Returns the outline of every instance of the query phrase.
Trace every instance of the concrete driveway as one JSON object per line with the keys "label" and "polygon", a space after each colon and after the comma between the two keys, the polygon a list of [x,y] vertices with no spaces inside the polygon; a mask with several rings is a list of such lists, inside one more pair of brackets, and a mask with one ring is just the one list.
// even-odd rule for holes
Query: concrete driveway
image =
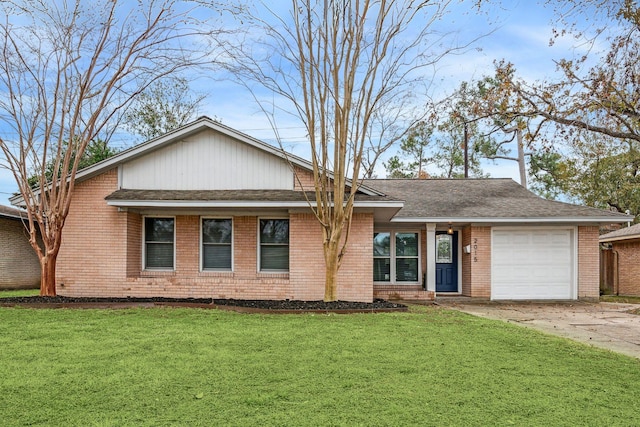
{"label": "concrete driveway", "polygon": [[628,313],[629,310],[640,308],[637,304],[570,302],[529,303],[519,302],[477,302],[443,298],[439,298],[436,302],[438,305],[475,315],[492,319],[503,320],[602,348],[628,355],[640,359],[640,316]]}

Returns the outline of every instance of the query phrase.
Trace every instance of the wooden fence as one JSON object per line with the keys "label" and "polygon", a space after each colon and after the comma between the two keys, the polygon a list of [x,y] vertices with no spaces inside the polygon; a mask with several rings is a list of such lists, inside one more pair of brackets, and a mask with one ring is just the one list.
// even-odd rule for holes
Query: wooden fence
{"label": "wooden fence", "polygon": [[617,290],[616,288],[617,266],[617,254],[611,249],[601,249],[600,254],[600,293],[610,295],[616,294]]}

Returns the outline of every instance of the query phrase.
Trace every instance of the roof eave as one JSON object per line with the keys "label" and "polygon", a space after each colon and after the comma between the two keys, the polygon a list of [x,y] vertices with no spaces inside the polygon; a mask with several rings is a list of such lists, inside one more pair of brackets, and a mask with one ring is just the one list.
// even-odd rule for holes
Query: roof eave
{"label": "roof eave", "polygon": [[[261,201],[231,200],[227,201],[213,200],[111,200],[107,200],[107,205],[122,208],[301,208],[314,207],[313,202],[311,203],[304,201]],[[404,202],[392,201],[357,201],[353,203],[355,208],[390,208],[401,209]]]}
{"label": "roof eave", "polygon": [[18,215],[9,214],[5,213],[0,213],[0,218],[2,218],[14,220],[25,220],[27,219],[27,215],[25,212],[24,216]]}
{"label": "roof eave", "polygon": [[394,218],[390,221],[400,223],[440,223],[444,222],[461,223],[503,223],[507,224],[520,223],[622,223],[630,221],[629,217],[616,218],[610,217],[597,217],[512,217],[508,218],[492,217],[398,217]]}
{"label": "roof eave", "polygon": [[620,236],[615,237],[617,236],[606,238],[602,238],[602,236],[599,240],[600,243],[605,243],[623,241],[640,239],[640,234],[632,234],[634,235]]}
{"label": "roof eave", "polygon": [[8,199],[12,206],[21,206],[18,204],[25,201],[20,193],[17,194],[12,196]]}

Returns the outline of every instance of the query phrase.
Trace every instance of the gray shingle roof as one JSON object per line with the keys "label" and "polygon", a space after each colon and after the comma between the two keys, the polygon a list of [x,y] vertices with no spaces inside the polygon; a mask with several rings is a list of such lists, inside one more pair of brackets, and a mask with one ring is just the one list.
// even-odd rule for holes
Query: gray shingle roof
{"label": "gray shingle roof", "polygon": [[[393,202],[404,201],[404,207],[393,216],[395,220],[429,220],[441,222],[457,221],[462,222],[517,221],[598,222],[619,223],[629,221],[628,216],[614,212],[544,199],[525,189],[511,179],[436,179],[420,180],[398,179],[376,179],[363,182],[368,186],[387,195],[379,196],[359,194],[355,197],[357,202]],[[147,202],[239,202],[255,202],[292,203],[307,202],[303,192],[291,190],[141,190],[121,189],[107,196],[106,200],[116,205],[120,202],[138,202],[143,205]],[[315,194],[307,191],[308,200],[314,200]]]}
{"label": "gray shingle roof", "polygon": [[7,218],[18,219],[27,218],[27,214],[26,212],[19,209],[14,208],[2,205],[0,205],[0,216],[3,217]]}
{"label": "gray shingle roof", "polygon": [[405,206],[394,218],[436,218],[446,221],[481,219],[539,219],[548,221],[554,219],[579,219],[584,221],[592,219],[596,222],[604,222],[609,219],[613,222],[623,222],[629,220],[627,216],[619,213],[544,199],[527,190],[511,179],[493,179],[432,179],[422,180],[400,179],[364,180],[367,185],[392,197],[405,201]]}
{"label": "gray shingle roof", "polygon": [[600,236],[600,242],[609,242],[621,240],[637,239],[640,238],[640,224],[636,224],[630,227],[626,227]]}

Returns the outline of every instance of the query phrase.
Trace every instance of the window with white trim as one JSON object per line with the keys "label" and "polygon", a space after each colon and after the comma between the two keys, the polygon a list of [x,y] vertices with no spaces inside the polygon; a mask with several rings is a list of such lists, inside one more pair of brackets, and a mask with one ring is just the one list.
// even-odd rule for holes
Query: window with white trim
{"label": "window with white trim", "polygon": [[374,253],[374,282],[391,282],[391,244],[390,240],[391,232],[382,232],[380,233],[374,233],[374,239],[373,243]]}
{"label": "window with white trim", "polygon": [[149,217],[144,217],[144,268],[152,270],[173,270],[175,258],[175,218]]}
{"label": "window with white trim", "polygon": [[202,262],[202,270],[228,271],[232,271],[232,232],[233,224],[232,219],[203,218],[201,222],[202,244],[201,250]]}
{"label": "window with white trim", "polygon": [[375,232],[373,238],[373,246],[374,270],[373,274],[374,282],[380,282],[404,284],[413,284],[420,283],[420,266],[419,249],[420,235],[416,232],[398,232],[387,231],[383,232]]}
{"label": "window with white trim", "polygon": [[289,219],[259,219],[259,271],[289,271]]}

